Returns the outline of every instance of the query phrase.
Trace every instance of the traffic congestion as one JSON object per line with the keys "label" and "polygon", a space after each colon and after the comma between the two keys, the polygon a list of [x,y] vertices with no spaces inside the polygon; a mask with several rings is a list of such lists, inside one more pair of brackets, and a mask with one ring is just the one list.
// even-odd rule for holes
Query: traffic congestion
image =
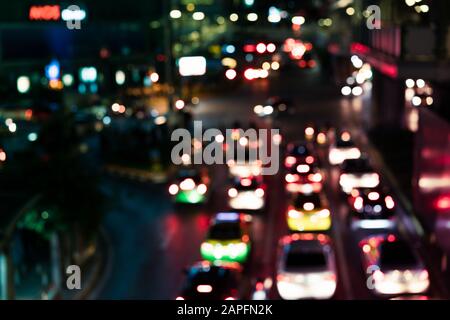
{"label": "traffic congestion", "polygon": [[[338,175],[338,191],[335,195],[348,213],[344,222],[346,232],[350,233],[359,251],[359,260],[351,261],[367,278],[368,289],[376,298],[391,298],[425,296],[430,293],[430,281],[427,268],[417,251],[406,242],[399,226],[402,222],[396,213],[397,201],[383,177],[370,163],[370,156],[354,142],[349,131],[330,127],[322,132],[312,126],[298,130],[295,142],[283,142],[282,160],[283,168],[276,178],[282,180],[284,204],[279,208],[270,210],[270,197],[266,200],[265,195],[273,192],[273,181],[268,182],[255,163],[247,162],[237,171],[234,164],[224,165],[227,175],[222,183],[229,187],[225,194],[214,193],[214,197],[225,198],[225,205],[220,212],[212,213],[206,237],[199,249],[202,260],[187,268],[184,288],[175,299],[269,299],[278,298],[290,300],[303,299],[335,299],[336,289],[341,280],[333,240],[335,233],[333,222],[337,220],[335,206],[330,206],[329,195],[333,182],[331,176]],[[276,214],[283,222],[274,261],[271,261],[270,271],[264,278],[256,277],[252,268],[255,246],[252,242],[253,233],[252,224],[254,219],[272,220],[269,214]],[[192,192],[197,188],[190,177],[180,183],[180,190]],[[267,232],[275,232],[274,226],[269,226]],[[175,198],[174,203],[183,203],[183,199]],[[174,188],[173,183],[169,188],[170,194]]]}
{"label": "traffic congestion", "polygon": [[239,0],[97,1],[70,4],[58,1],[11,3],[0,14],[0,300],[167,300],[187,307],[190,302],[235,300],[277,305],[278,300],[447,300],[450,296],[450,152],[448,1],[333,0]]}

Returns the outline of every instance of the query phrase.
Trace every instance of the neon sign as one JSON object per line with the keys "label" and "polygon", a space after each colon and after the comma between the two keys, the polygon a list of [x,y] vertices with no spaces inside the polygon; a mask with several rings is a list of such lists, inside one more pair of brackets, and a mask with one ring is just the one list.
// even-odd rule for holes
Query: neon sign
{"label": "neon sign", "polygon": [[61,8],[60,5],[35,5],[30,7],[29,12],[29,19],[35,21],[55,21],[62,20],[67,22],[70,21],[83,21],[86,17],[86,11],[74,5],[68,7],[64,9]]}
{"label": "neon sign", "polygon": [[59,5],[45,5],[41,6],[31,6],[29,12],[29,18],[30,20],[41,21],[55,21],[59,20],[61,16],[61,12],[60,7]]}

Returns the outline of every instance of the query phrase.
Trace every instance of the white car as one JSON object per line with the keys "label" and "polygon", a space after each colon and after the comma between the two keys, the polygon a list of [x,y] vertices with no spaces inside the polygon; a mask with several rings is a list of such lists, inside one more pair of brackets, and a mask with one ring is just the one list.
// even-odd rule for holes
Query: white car
{"label": "white car", "polygon": [[366,270],[368,277],[367,284],[376,294],[384,296],[396,296],[402,294],[421,294],[427,291],[430,285],[429,276],[428,272],[420,258],[405,241],[398,239],[397,235],[389,234],[384,235],[372,236],[362,240],[359,244],[363,258],[363,264]]}
{"label": "white car", "polygon": [[258,210],[262,209],[265,205],[265,188],[261,176],[257,176],[259,177],[236,178],[232,187],[228,191],[228,196],[229,198],[228,203],[231,208],[237,210]]}
{"label": "white car", "polygon": [[360,158],[362,154],[360,150],[354,143],[351,139],[349,134],[345,131],[338,140],[330,146],[329,155],[329,161],[331,165],[338,165],[342,164],[345,160],[350,159],[356,159]]}
{"label": "white car", "polygon": [[284,237],[281,241],[281,246],[277,269],[276,285],[280,297],[285,300],[312,299],[329,299],[333,297],[335,293],[337,285],[337,270],[334,255],[329,237],[323,234],[307,234],[295,234]]}
{"label": "white car", "polygon": [[364,158],[358,158],[360,159],[345,160],[341,168],[341,172],[339,180],[339,183],[343,192],[350,194],[354,189],[361,188],[374,188],[378,187],[380,183],[380,179],[379,174],[374,171],[370,164],[368,160]]}

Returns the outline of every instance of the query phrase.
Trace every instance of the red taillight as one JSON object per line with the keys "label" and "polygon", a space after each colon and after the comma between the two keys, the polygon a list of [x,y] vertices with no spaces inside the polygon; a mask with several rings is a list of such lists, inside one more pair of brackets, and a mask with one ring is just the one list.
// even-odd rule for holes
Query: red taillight
{"label": "red taillight", "polygon": [[226,298],[224,299],[226,300],[237,300],[233,297],[228,297]]}
{"label": "red taillight", "polygon": [[441,211],[449,210],[450,208],[450,195],[442,195],[436,199],[434,204],[435,208]]}
{"label": "red taillight", "polygon": [[336,275],[331,273],[330,274],[326,274],[325,278],[324,276],[325,280],[330,281],[335,281],[336,279]]}
{"label": "red taillight", "polygon": [[176,297],[176,300],[185,300],[184,297],[180,296]]}
{"label": "red taillight", "polygon": [[295,157],[292,157],[290,156],[285,159],[285,166],[290,168],[291,167],[296,164],[297,161]]}
{"label": "red taillight", "polygon": [[396,241],[396,239],[395,235],[392,234],[387,237],[388,242],[392,242]]}
{"label": "red taillight", "polygon": [[308,178],[311,182],[315,182],[317,183],[322,181],[322,175],[319,173],[315,173],[317,174],[310,174],[309,173]]}
{"label": "red taillight", "polygon": [[243,51],[247,53],[250,53],[255,51],[255,45],[251,44],[248,44],[243,47]]}
{"label": "red taillight", "polygon": [[257,291],[261,291],[264,290],[264,284],[262,282],[258,282],[256,285],[256,289]]}

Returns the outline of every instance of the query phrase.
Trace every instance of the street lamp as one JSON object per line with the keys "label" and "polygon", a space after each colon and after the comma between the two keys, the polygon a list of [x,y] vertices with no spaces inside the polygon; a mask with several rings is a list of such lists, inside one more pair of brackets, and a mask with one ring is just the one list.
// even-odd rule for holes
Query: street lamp
{"label": "street lamp", "polygon": [[200,21],[204,19],[205,18],[205,14],[202,12],[194,12],[193,15],[193,19],[197,21]]}
{"label": "street lamp", "polygon": [[169,14],[172,19],[177,19],[181,18],[182,14],[180,10],[174,9],[175,10],[171,10]]}

